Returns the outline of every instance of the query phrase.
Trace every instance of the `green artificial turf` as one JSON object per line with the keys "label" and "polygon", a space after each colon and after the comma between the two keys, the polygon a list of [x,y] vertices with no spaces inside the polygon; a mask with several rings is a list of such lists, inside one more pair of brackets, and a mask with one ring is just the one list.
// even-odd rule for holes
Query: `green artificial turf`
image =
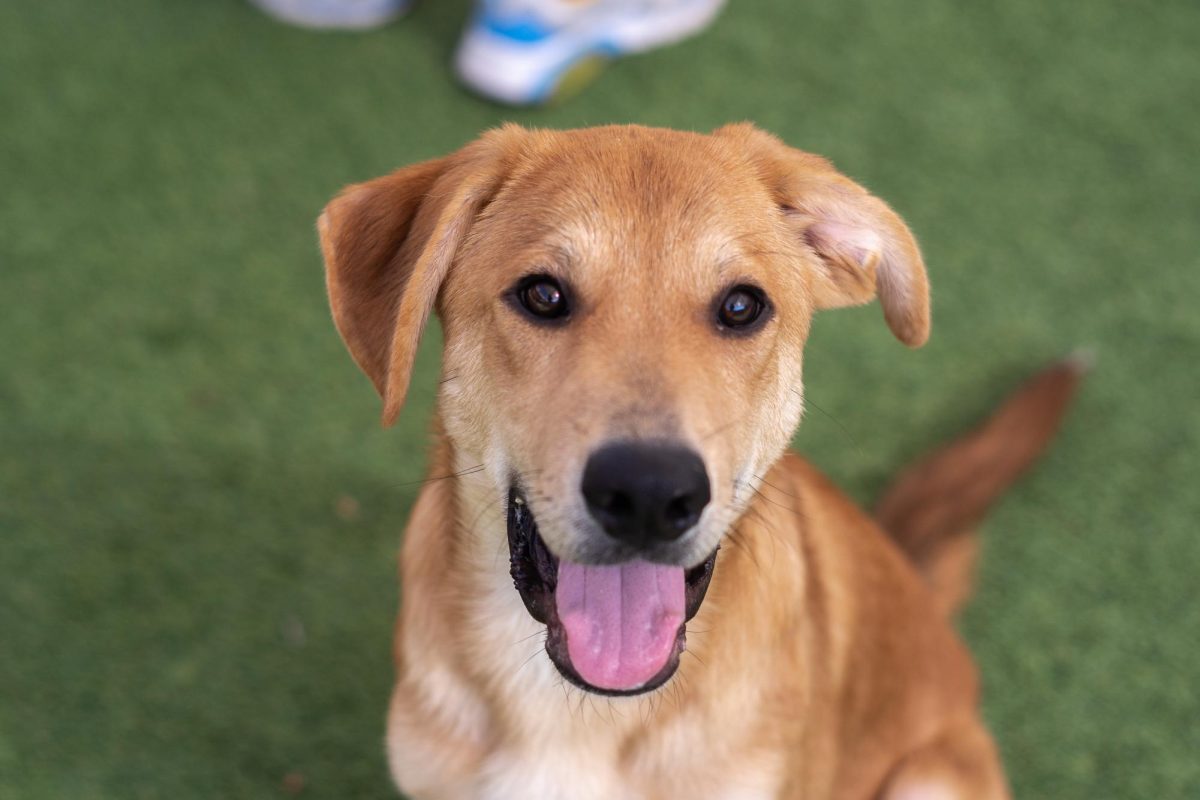
{"label": "green artificial turf", "polygon": [[427,338],[408,408],[395,430],[380,431],[375,394],[345,354],[329,320],[312,224],[319,208],[341,185],[450,150],[504,120],[557,128],[625,121],[702,130],[746,118],[834,161],[895,204],[924,242],[937,302],[932,343],[913,353],[891,340],[874,307],[819,317],[806,358],[810,411],[796,445],[859,499],[868,502],[897,465],[981,415],[1006,388],[1045,361],[1085,344],[1100,360],[1052,453],[991,517],[979,592],[962,625],[986,675],[985,706],[1020,798],[1200,798],[1200,468],[1200,7],[1192,0],[1152,3],[930,0],[735,0],[713,29],[689,44],[619,63],[577,100],[546,111],[505,111],[462,92],[446,68],[467,3],[427,1],[402,23],[366,35],[322,35],[274,25],[240,0],[11,0],[0,5],[0,799],[113,798],[390,798],[381,745],[395,597],[394,551],[422,471],[437,370],[437,335]]}

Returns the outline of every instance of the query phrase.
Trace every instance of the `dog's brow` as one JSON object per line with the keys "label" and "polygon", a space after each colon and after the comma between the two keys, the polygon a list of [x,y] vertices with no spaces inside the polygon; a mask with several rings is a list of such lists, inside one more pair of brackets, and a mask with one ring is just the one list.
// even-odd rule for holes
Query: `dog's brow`
{"label": "dog's brow", "polygon": [[564,280],[578,260],[575,250],[567,244],[555,243],[538,243],[522,249],[513,256],[512,263],[517,264],[525,273],[538,272],[545,272]]}
{"label": "dog's brow", "polygon": [[740,254],[735,255],[725,255],[717,262],[717,272],[719,276],[723,276],[728,272],[735,268],[743,260]]}
{"label": "dog's brow", "polygon": [[577,260],[577,256],[574,248],[567,244],[555,244],[550,249],[552,260],[564,269],[569,269]]}
{"label": "dog's brow", "polygon": [[716,264],[717,275],[724,278],[730,271],[738,271],[747,259],[748,255],[746,251],[737,244],[737,239],[724,242],[718,250],[718,258]]}

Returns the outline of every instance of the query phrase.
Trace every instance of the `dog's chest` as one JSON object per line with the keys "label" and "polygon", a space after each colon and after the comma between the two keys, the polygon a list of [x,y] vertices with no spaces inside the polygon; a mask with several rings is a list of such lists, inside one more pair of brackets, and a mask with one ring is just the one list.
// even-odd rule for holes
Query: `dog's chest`
{"label": "dog's chest", "polygon": [[[551,800],[673,800],[778,800],[783,759],[740,752],[729,742],[714,748],[721,738],[720,732],[675,728],[639,741],[631,758],[627,739],[611,735],[609,714],[600,715],[584,700],[580,705],[554,708],[556,723],[504,739],[467,764],[452,768],[462,744],[434,732],[435,725],[393,725],[389,738],[393,772],[401,789],[422,800]],[[623,714],[637,720],[640,709],[626,708],[612,711],[617,720]]]}
{"label": "dog's chest", "polygon": [[774,800],[778,797],[776,776],[745,764],[723,775],[702,769],[698,772],[684,768],[664,772],[655,779],[623,774],[613,767],[615,762],[588,753],[557,748],[545,748],[541,752],[499,755],[489,760],[482,772],[478,797],[488,800],[527,800],[532,797],[548,800],[674,800],[682,796],[699,800]]}
{"label": "dog's chest", "polygon": [[559,747],[546,747],[540,753],[524,752],[495,753],[484,764],[479,776],[479,797],[488,800],[528,800],[531,796],[548,800],[599,800],[611,798],[637,798],[641,794],[610,767],[594,756]]}

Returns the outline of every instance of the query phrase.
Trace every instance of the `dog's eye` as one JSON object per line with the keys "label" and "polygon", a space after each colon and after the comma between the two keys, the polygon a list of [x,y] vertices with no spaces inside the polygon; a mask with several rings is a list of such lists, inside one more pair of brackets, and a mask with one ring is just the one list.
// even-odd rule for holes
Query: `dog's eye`
{"label": "dog's eye", "polygon": [[755,288],[747,286],[736,286],[727,293],[722,300],[718,309],[718,320],[721,326],[731,329],[745,328],[751,325],[761,317],[766,306],[761,292]]}
{"label": "dog's eye", "polygon": [[524,309],[534,316],[545,319],[559,319],[568,313],[568,306],[564,290],[555,279],[543,275],[526,277],[516,288],[516,297]]}

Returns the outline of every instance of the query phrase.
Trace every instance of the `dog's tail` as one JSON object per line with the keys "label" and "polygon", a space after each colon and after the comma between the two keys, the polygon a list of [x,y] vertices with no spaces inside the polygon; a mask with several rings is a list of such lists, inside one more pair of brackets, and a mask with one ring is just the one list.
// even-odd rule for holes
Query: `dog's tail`
{"label": "dog's tail", "polygon": [[977,551],[976,526],[992,503],[1033,463],[1054,436],[1079,383],[1093,361],[1089,355],[1075,354],[1042,370],[1014,392],[990,418],[964,436],[924,456],[899,474],[882,496],[876,508],[875,517],[913,561],[932,586],[940,606],[950,615],[969,597]]}

